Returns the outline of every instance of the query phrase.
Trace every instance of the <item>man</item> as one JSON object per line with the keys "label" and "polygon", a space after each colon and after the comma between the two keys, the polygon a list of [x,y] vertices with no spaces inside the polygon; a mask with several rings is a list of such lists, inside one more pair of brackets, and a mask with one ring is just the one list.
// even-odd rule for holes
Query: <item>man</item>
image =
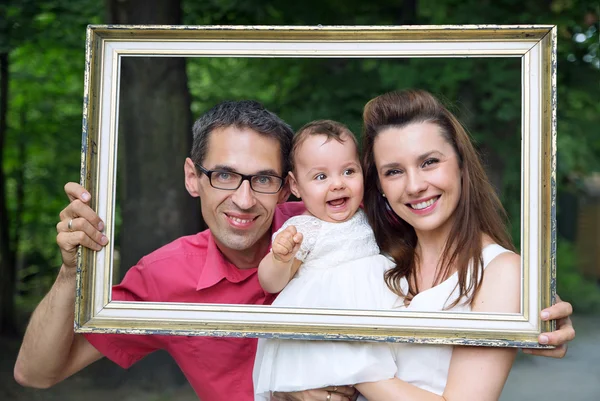
{"label": "man", "polygon": [[[121,284],[113,288],[113,300],[214,303],[271,304],[273,296],[264,292],[258,282],[256,268],[264,255],[268,252],[271,234],[288,218],[303,211],[302,203],[284,203],[290,194],[284,180],[289,169],[287,160],[293,134],[291,128],[275,115],[254,101],[222,102],[200,117],[193,127],[194,139],[191,157],[186,159],[184,167],[186,187],[191,196],[200,197],[203,218],[210,229],[194,235],[180,238],[141,259],[139,263],[130,269]],[[256,339],[202,337],[112,335],[82,335],[73,333],[75,290],[76,251],[79,244],[98,251],[109,242],[102,233],[103,223],[87,204],[91,196],[79,184],[69,183],[64,188],[71,202],[62,212],[57,227],[57,241],[61,250],[63,263],[53,287],[34,312],[26,332],[15,366],[15,378],[21,385],[44,388],[50,387],[104,356],[126,368],[156,349],[166,349],[177,362],[202,401],[229,399],[253,400],[251,375],[256,345]],[[559,331],[544,334],[546,344],[562,345],[574,337],[574,332],[568,316],[572,313],[570,304],[562,302],[546,310],[548,319],[560,318]],[[346,401],[354,395],[351,387],[335,387],[291,395],[292,399]],[[544,356],[563,357],[567,347],[563,345],[555,350],[533,351]]]}

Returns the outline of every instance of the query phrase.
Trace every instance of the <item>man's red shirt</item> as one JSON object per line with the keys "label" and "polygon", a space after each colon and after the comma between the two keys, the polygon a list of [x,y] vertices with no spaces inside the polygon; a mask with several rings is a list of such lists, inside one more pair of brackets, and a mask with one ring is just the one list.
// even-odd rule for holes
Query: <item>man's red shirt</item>
{"label": "man's red shirt", "polygon": [[[128,271],[121,284],[114,286],[112,292],[112,300],[132,301],[244,304],[270,305],[276,296],[263,291],[258,281],[257,268],[239,269],[227,260],[219,250],[209,229],[195,235],[180,238],[144,257]],[[125,368],[131,365],[153,351],[164,349],[173,357],[202,401],[233,400],[253,400],[252,372],[257,343],[257,339],[183,336],[105,334],[86,334],[86,339],[105,356]],[[302,202],[290,202],[278,205],[274,215],[272,232],[276,231],[289,218],[302,213],[305,209]]]}

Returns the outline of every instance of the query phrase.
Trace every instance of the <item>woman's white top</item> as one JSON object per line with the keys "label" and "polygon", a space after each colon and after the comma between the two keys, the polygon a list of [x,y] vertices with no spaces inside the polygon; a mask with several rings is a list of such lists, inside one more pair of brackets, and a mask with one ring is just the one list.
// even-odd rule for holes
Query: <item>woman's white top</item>
{"label": "woman's white top", "polygon": [[[453,346],[447,345],[397,343],[392,346],[396,357],[397,371],[396,376],[402,380],[425,390],[441,395],[445,388],[448,376]],[[455,273],[445,281],[436,286],[421,292],[414,297],[409,305],[405,306],[399,299],[396,308],[400,311],[425,312],[437,312],[445,310],[455,312],[471,312],[471,306],[463,304],[464,298],[455,306],[449,309],[443,309],[451,304],[459,297],[458,274]],[[483,269],[487,267],[492,260],[502,253],[510,251],[497,244],[489,244],[482,249]],[[401,284],[404,294],[408,289],[408,283],[406,279],[402,279]]]}

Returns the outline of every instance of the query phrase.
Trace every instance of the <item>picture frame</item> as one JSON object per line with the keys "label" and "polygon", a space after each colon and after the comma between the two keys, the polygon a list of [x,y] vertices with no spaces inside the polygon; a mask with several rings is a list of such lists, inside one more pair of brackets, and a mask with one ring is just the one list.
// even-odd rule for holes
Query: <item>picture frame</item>
{"label": "picture frame", "polygon": [[[79,333],[112,333],[202,336],[268,337],[315,340],[379,341],[538,348],[550,347],[537,342],[539,333],[555,330],[554,322],[540,321],[540,310],[554,303],[556,287],[556,25],[369,26],[128,26],[94,25],[87,28],[84,101],[80,183],[92,193],[90,204],[104,222],[109,245],[99,252],[80,247],[78,254],[75,315],[75,331]],[[118,134],[119,71],[122,57],[278,57],[317,58],[322,57],[435,58],[515,57],[521,59],[521,214],[522,306],[520,314],[486,314],[478,313],[341,310],[290,308],[250,305],[125,302],[111,300]]]}

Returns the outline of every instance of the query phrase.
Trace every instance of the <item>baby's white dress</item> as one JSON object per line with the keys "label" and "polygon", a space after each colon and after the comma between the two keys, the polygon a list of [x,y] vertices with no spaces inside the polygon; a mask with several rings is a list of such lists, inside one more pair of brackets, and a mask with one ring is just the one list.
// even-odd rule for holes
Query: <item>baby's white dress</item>
{"label": "baby's white dress", "polygon": [[[446,386],[453,348],[453,346],[449,345],[417,344],[405,343],[397,343],[393,345],[397,363],[397,371],[395,376],[406,382],[441,396]],[[439,312],[444,310],[455,312],[471,312],[471,304],[464,304],[465,298],[461,298],[459,304],[449,309],[444,309],[455,301],[461,293],[458,287],[458,274],[455,273],[446,280],[438,285],[416,295],[408,306],[403,305],[402,299],[398,299],[396,308],[400,313],[404,311],[415,312]],[[499,255],[505,252],[512,252],[501,246],[496,244],[489,244],[482,251],[483,264],[480,268],[485,269],[490,262]],[[408,282],[404,277],[400,283],[404,293],[408,292]],[[357,401],[366,400],[362,395]]]}
{"label": "baby's white dress", "polygon": [[[293,224],[304,237],[296,257],[303,262],[294,278],[286,286],[273,303],[276,307],[293,307],[338,309],[389,310],[397,299],[384,283],[384,272],[393,266],[392,262],[380,253],[371,228],[363,211],[359,210],[350,220],[340,223],[325,222],[312,216],[303,215],[290,218],[279,231]],[[259,339],[253,374],[255,400],[269,400],[271,391],[298,391],[334,385],[344,385],[383,380],[394,377],[397,369],[390,344],[335,341],[307,341],[272,339]]]}

